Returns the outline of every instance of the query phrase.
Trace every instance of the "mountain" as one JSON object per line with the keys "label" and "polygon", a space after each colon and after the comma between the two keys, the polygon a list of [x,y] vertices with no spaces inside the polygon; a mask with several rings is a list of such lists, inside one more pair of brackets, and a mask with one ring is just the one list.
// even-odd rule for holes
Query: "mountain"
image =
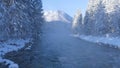
{"label": "mountain", "polygon": [[[54,11],[50,10],[51,11],[44,11],[44,18],[46,22],[45,24],[44,22],[43,29],[42,28],[43,32],[45,31],[49,31],[49,33],[54,33],[54,31],[56,35],[67,33],[72,32],[70,31],[71,29],[72,21],[72,17],[70,16],[66,13],[62,11],[58,10]],[[56,34],[56,32],[57,32],[57,33]]]}
{"label": "mountain", "polygon": [[51,11],[44,11],[44,17],[47,22],[56,21],[60,21],[68,23],[71,23],[72,19],[73,18],[66,13],[62,11],[58,10],[54,11],[50,10]]}
{"label": "mountain", "polygon": [[120,27],[119,24],[120,26],[119,20],[120,22],[120,11],[119,13],[120,9],[120,7],[119,3],[120,5],[120,0],[115,1],[117,0],[90,0],[88,4],[88,6],[85,16],[84,20],[85,34],[88,35],[98,35],[96,36],[101,35],[103,36],[108,35],[115,36],[119,35],[120,31]]}

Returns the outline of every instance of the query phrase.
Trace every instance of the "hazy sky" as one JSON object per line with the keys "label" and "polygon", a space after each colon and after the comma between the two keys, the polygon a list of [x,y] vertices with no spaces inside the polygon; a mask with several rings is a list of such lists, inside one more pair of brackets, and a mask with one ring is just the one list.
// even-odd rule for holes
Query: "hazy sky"
{"label": "hazy sky", "polygon": [[77,9],[81,9],[83,13],[84,13],[87,7],[88,0],[42,0],[43,4],[43,9],[48,10],[60,10],[65,12],[72,16],[74,15]]}

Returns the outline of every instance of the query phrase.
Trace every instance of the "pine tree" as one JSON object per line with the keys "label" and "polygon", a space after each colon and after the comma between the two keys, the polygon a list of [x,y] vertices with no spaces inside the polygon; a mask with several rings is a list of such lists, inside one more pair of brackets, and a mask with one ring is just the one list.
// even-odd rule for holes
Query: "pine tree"
{"label": "pine tree", "polygon": [[88,35],[101,35],[103,36],[108,35],[115,36],[120,34],[119,19],[120,21],[119,15],[120,17],[120,13],[119,10],[120,12],[120,8],[119,6],[120,2],[117,1],[120,1],[120,0],[116,1],[117,0],[107,0],[109,1],[105,0],[90,0],[89,3],[88,7],[84,21],[85,26],[84,30],[85,28],[85,33]]}
{"label": "pine tree", "polygon": [[107,30],[106,25],[105,27],[106,21],[105,7],[101,0],[96,1],[98,2],[91,0],[89,1],[93,1],[93,4],[90,3],[87,11],[85,16],[84,23],[85,34],[88,35],[100,35],[105,33],[106,31],[104,30]]}
{"label": "pine tree", "polygon": [[73,33],[77,34],[81,33],[79,34],[82,34],[82,29],[83,25],[82,20],[82,14],[80,10],[78,10],[74,17],[73,24],[72,25]]}
{"label": "pine tree", "polygon": [[0,36],[4,38],[2,39],[13,39],[11,38],[15,39],[18,38],[16,39],[23,38],[21,39],[30,38],[35,38],[36,35],[37,37],[37,39],[40,33],[40,27],[43,20],[42,15],[43,15],[42,12],[42,5],[41,0],[1,0],[0,3],[0,26],[4,26],[2,27],[0,27],[1,32],[2,34]]}
{"label": "pine tree", "polygon": [[33,39],[33,41],[35,44],[34,45],[40,44],[38,43],[40,39],[40,30],[41,28],[40,27],[43,21],[42,14],[43,16],[42,10],[43,12],[41,0],[31,0],[29,1],[30,3],[30,7],[28,8],[32,11],[28,11],[28,15],[30,16],[31,26],[31,30],[33,31],[31,31]]}
{"label": "pine tree", "polygon": [[40,28],[43,21],[42,14],[43,16],[43,12],[41,0],[1,0],[0,3],[0,33],[1,31],[0,38],[2,39],[6,39],[4,40],[11,39],[17,39],[21,38],[23,39],[27,38],[38,39],[40,34],[40,30],[41,32]]}

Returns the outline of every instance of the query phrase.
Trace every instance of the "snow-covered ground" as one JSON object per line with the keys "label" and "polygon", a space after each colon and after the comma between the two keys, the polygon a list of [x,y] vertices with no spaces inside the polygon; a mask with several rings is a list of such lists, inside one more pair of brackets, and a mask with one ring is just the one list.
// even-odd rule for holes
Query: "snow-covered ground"
{"label": "snow-covered ground", "polygon": [[14,51],[17,51],[25,46],[25,44],[29,42],[31,40],[27,39],[25,40],[21,39],[15,40],[17,39],[13,40],[9,40],[4,42],[0,42],[0,63],[5,63],[5,65],[9,65],[9,68],[19,68],[19,65],[17,63],[13,63],[15,62],[8,59],[4,59],[4,57],[3,56],[7,53]]}
{"label": "snow-covered ground", "polygon": [[74,35],[74,37],[78,37],[79,38],[87,41],[101,44],[102,42],[102,44],[106,44],[110,46],[111,47],[120,48],[120,37],[104,37],[96,36],[92,36],[78,35]]}

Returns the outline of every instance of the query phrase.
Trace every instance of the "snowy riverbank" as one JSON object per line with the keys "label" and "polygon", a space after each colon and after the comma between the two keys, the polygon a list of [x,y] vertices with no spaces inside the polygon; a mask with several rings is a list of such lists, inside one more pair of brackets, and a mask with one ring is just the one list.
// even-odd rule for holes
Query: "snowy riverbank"
{"label": "snowy riverbank", "polygon": [[4,59],[4,57],[3,56],[7,53],[14,51],[17,51],[24,47],[26,43],[27,43],[31,40],[27,39],[25,40],[21,39],[17,39],[19,40],[11,40],[0,42],[0,63],[5,63],[5,65],[10,65],[7,67],[12,68],[19,68],[19,65],[13,61],[12,61],[8,59]]}
{"label": "snowy riverbank", "polygon": [[103,43],[101,44],[106,44],[110,46],[111,47],[120,48],[120,37],[101,37],[97,36],[99,37],[92,36],[78,35],[74,35],[74,37],[76,37],[90,42],[97,43],[101,43],[99,44]]}

